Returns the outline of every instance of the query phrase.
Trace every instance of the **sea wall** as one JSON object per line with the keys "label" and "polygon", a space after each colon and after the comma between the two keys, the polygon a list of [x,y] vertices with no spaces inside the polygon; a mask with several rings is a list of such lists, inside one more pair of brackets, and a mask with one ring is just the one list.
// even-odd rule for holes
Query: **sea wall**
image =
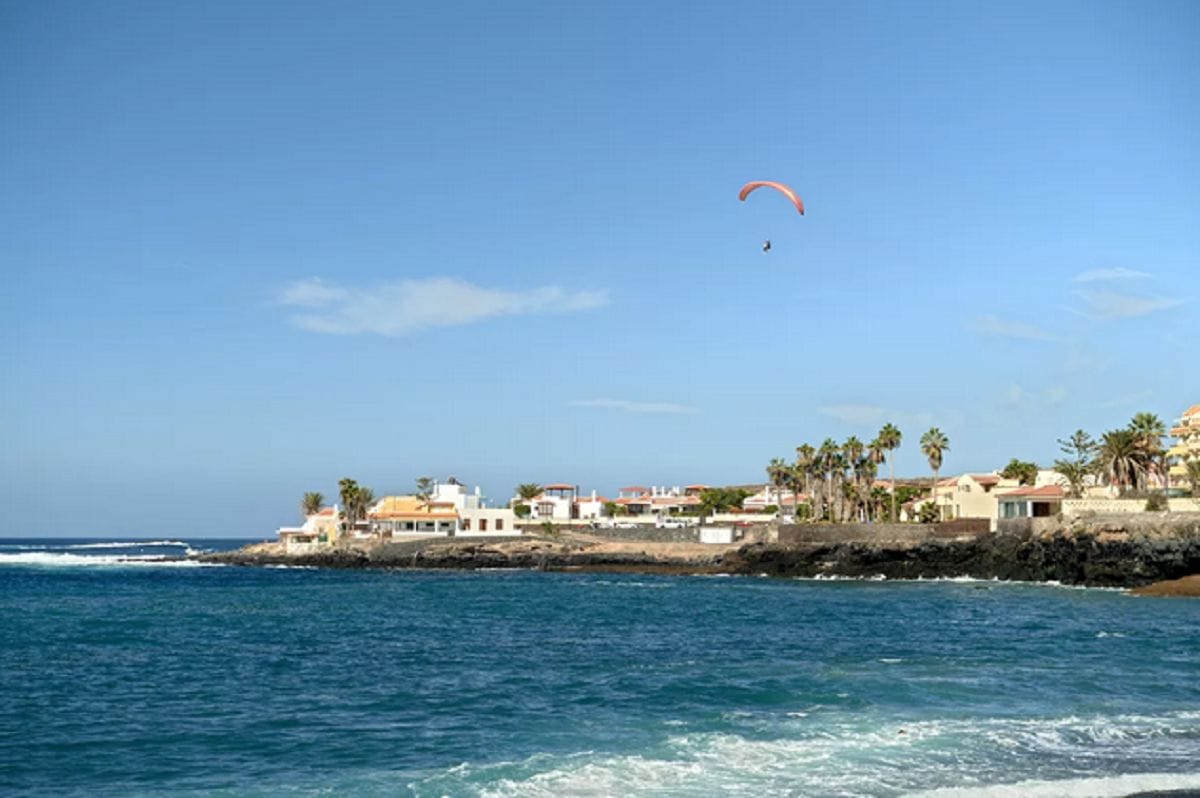
{"label": "sea wall", "polygon": [[725,559],[724,567],[734,571],[796,577],[882,577],[907,579],[961,577],[1129,587],[1200,573],[1200,514],[1143,514],[1149,518],[1109,516],[1071,523],[1057,522],[1037,532],[1032,528],[1013,533],[1000,531],[967,539],[949,540],[928,539],[914,543],[853,541],[847,542],[746,545]]}
{"label": "sea wall", "polygon": [[857,542],[875,544],[898,543],[918,543],[931,540],[971,537],[987,534],[990,530],[989,519],[958,519],[950,522],[927,524],[882,523],[876,524],[787,524],[779,526],[778,541],[780,545],[792,545],[818,543],[846,543]]}

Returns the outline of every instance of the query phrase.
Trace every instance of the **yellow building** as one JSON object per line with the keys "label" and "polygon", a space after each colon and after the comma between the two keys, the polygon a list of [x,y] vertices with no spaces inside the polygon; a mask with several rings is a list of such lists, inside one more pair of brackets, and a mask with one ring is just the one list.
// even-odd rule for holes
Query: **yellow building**
{"label": "yellow building", "polygon": [[1176,442],[1167,452],[1174,459],[1169,472],[1172,484],[1187,484],[1186,462],[1193,459],[1200,459],[1200,404],[1196,404],[1187,409],[1170,432],[1176,438]]}
{"label": "yellow building", "polygon": [[432,500],[427,502],[416,496],[386,496],[370,509],[367,516],[372,534],[381,538],[390,538],[401,534],[451,535],[457,530],[459,517],[456,507],[452,502]]}

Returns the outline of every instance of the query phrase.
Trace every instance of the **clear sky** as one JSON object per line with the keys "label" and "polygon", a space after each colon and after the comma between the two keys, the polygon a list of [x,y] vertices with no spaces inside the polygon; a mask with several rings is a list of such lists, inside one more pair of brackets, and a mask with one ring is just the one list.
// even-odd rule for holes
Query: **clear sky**
{"label": "clear sky", "polygon": [[[1058,438],[1081,426],[1097,434],[1146,409],[1169,421],[1200,396],[1200,5],[1194,2],[952,3],[23,2],[0,0],[0,414],[0,534],[262,536],[295,519],[304,490],[334,495],[338,478],[351,475],[380,494],[410,490],[414,477],[455,475],[503,501],[519,481],[566,481],[607,493],[622,485],[761,481],[766,461],[827,437],[868,439],[888,420],[904,431],[897,472],[927,474],[916,440],[932,424],[951,438],[943,472],[998,469],[1013,456],[1051,463]],[[806,217],[767,191],[738,203],[737,188],[751,178],[787,181],[807,202]]]}

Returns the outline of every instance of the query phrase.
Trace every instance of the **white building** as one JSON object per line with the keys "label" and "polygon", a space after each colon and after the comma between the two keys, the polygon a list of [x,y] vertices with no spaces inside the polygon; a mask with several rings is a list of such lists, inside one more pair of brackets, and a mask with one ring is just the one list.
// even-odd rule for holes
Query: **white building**
{"label": "white building", "polygon": [[508,508],[489,508],[479,488],[469,491],[465,485],[450,477],[444,482],[435,483],[427,501],[415,495],[387,496],[376,503],[367,514],[372,534],[379,538],[401,538],[407,536],[503,536],[520,534],[513,511]]}

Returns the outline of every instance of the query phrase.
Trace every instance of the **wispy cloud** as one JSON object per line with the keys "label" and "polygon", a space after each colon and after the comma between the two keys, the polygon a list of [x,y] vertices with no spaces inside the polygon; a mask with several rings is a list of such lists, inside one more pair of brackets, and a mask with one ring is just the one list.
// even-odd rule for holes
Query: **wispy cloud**
{"label": "wispy cloud", "polygon": [[1069,393],[1065,386],[1057,385],[1052,386],[1038,393],[1031,392],[1018,384],[1012,382],[1004,391],[1001,396],[1002,404],[1012,409],[1033,405],[1052,406],[1060,404],[1068,398]]}
{"label": "wispy cloud", "polygon": [[642,402],[605,398],[595,398],[597,399],[575,400],[567,402],[566,406],[573,407],[606,409],[635,414],[689,414],[698,412],[695,407],[681,404],[658,402]]}
{"label": "wispy cloud", "polygon": [[1128,279],[1142,279],[1152,277],[1150,273],[1119,267],[1090,270],[1083,272],[1074,276],[1071,282],[1082,283]]}
{"label": "wispy cloud", "polygon": [[387,282],[367,289],[341,286],[315,278],[293,282],[280,291],[279,304],[295,309],[290,321],[300,329],[329,334],[369,334],[399,336],[430,328],[465,325],[501,316],[538,315],[577,312],[601,307],[608,303],[607,292],[602,290],[568,291],[554,285],[521,291],[483,287],[456,278],[434,277]]}
{"label": "wispy cloud", "polygon": [[843,404],[823,405],[816,408],[818,413],[852,425],[872,425],[883,422],[888,413],[883,407],[867,404],[850,404]]}
{"label": "wispy cloud", "polygon": [[1003,319],[991,314],[987,314],[976,318],[968,323],[968,328],[974,331],[989,335],[1019,339],[1030,340],[1050,341],[1055,340],[1054,336],[1034,325],[1018,321]]}
{"label": "wispy cloud", "polygon": [[1188,300],[1178,298],[1134,295],[1111,291],[1081,290],[1074,293],[1083,303],[1083,307],[1075,310],[1079,314],[1093,319],[1110,320],[1143,316],[1160,311],[1170,309],[1185,304]]}
{"label": "wispy cloud", "polygon": [[[816,411],[820,414],[854,427],[869,428],[881,426],[885,423],[892,423],[908,428],[927,427],[935,423],[935,414],[928,412],[908,412],[866,403],[845,403],[817,406]],[[867,434],[870,430],[864,429],[862,434]]]}

